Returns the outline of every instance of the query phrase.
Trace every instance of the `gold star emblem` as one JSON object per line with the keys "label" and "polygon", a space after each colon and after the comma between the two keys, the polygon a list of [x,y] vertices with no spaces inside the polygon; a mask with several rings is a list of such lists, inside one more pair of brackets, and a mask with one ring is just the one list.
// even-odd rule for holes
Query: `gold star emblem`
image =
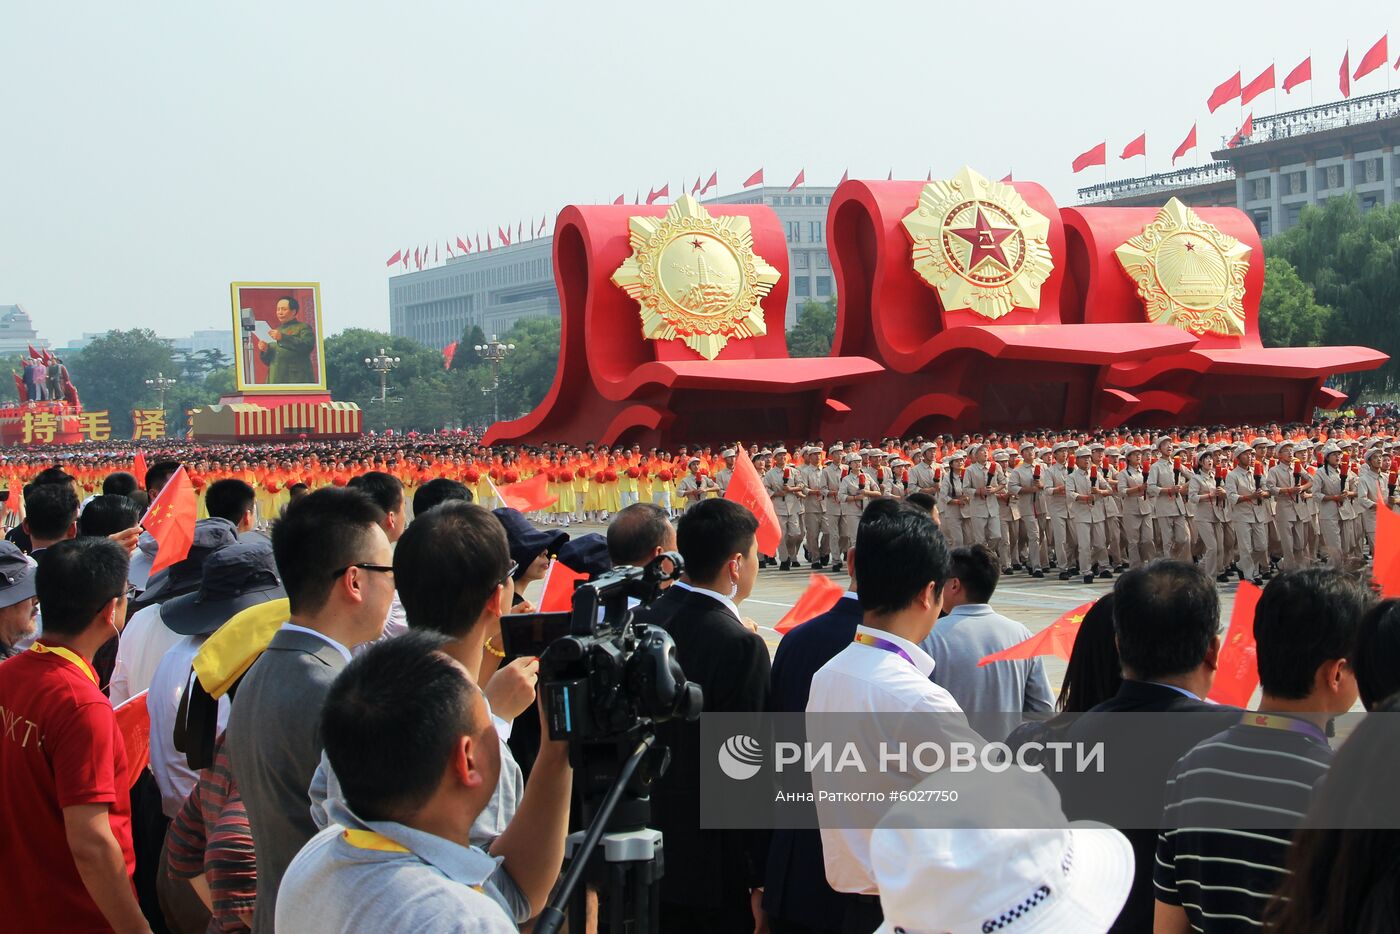
{"label": "gold star emblem", "polygon": [[781,277],[777,269],[754,253],[751,220],[743,216],[713,217],[693,196],[682,195],[662,217],[630,217],[629,238],[632,254],[614,273],[611,280],[639,303],[644,338],[660,340],[680,339],[707,360],[713,360],[731,340],[767,334],[761,303]]}
{"label": "gold star emblem", "polygon": [[991,181],[965,165],[952,179],[928,182],[921,191],[917,208],[901,221],[911,241],[914,270],[936,291],[945,310],[968,309],[994,321],[1018,307],[1035,309],[1040,305],[1040,288],[1055,267],[1048,247],[1049,219],[1029,206],[1010,184]]}
{"label": "gold star emblem", "polygon": [[1191,208],[1173,196],[1143,231],[1114,250],[1126,274],[1134,281],[1150,322],[1170,324],[1197,335],[1208,333],[1238,337],[1246,332],[1243,302],[1251,248],[1202,220]]}

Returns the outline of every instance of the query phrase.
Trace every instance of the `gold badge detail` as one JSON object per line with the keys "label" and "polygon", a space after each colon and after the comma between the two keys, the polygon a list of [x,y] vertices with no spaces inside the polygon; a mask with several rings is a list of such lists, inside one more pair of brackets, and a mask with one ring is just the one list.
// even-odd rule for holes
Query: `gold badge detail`
{"label": "gold badge detail", "polygon": [[1040,306],[1040,289],[1054,267],[1048,246],[1049,219],[1029,206],[1010,184],[990,181],[965,165],[952,179],[930,182],[922,189],[916,210],[902,219],[911,242],[914,270],[936,291],[945,310],[965,308],[990,319],[998,319],[1018,307],[1035,309]]}
{"label": "gold badge detail", "polygon": [[633,216],[628,220],[632,254],[614,273],[611,280],[639,302],[644,338],[666,340],[679,338],[706,359],[713,360],[731,340],[766,334],[762,301],[781,277],[779,271],[754,252],[750,219],[740,216],[713,217],[695,198],[683,194],[662,218]]}
{"label": "gold badge detail", "polygon": [[1251,249],[1202,220],[1192,209],[1173,196],[1144,230],[1117,248],[1115,254],[1127,275],[1134,281],[1150,322],[1170,324],[1197,335],[1208,333],[1237,336],[1245,334],[1243,299]]}

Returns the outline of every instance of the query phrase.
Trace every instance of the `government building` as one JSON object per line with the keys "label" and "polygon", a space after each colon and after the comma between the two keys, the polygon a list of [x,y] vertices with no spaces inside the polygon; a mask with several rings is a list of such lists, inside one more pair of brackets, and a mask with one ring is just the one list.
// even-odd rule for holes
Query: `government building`
{"label": "government building", "polygon": [[1355,194],[1363,211],[1396,201],[1400,161],[1393,149],[1400,136],[1400,89],[1253,119],[1253,133],[1234,146],[1212,153],[1213,162],[1203,166],[1134,178],[1121,179],[1077,190],[1080,205],[1159,206],[1173,196],[1194,207],[1233,206],[1247,213],[1264,239],[1295,226],[1305,205],[1320,204],[1340,195]]}
{"label": "government building", "polygon": [[[452,258],[442,265],[389,277],[391,335],[406,336],[438,350],[459,339],[470,325],[480,325],[485,336],[507,334],[516,322],[525,318],[561,315],[552,269],[552,237],[545,237]],[[769,204],[785,230],[791,279],[785,324],[790,328],[796,321],[799,307],[809,300],[825,301],[834,294],[833,278],[825,243],[827,210],[834,187],[801,186],[789,192],[785,187],[756,187],[703,200],[707,204]]]}

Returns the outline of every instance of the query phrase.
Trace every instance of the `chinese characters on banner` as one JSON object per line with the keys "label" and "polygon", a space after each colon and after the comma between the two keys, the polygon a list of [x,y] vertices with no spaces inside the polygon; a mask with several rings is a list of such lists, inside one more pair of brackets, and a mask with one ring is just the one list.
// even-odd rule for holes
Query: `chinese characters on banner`
{"label": "chinese characters on banner", "polygon": [[[83,440],[102,442],[113,438],[109,411],[89,411],[63,416],[49,412],[25,412],[21,420],[21,441],[25,444],[53,444],[63,435],[80,434]],[[159,409],[132,409],[133,432],[131,440],[157,440],[165,437],[166,431],[164,412]]]}
{"label": "chinese characters on banner", "polygon": [[165,421],[165,414],[163,409],[137,409],[132,411],[133,432],[131,440],[157,440],[165,437],[166,432]]}

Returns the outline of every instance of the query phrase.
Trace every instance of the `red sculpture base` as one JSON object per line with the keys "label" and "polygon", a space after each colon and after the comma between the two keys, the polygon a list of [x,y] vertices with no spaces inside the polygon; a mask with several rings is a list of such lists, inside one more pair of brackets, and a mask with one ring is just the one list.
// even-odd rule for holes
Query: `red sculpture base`
{"label": "red sculpture base", "polygon": [[356,404],[334,402],[329,393],[271,395],[233,394],[222,396],[219,404],[195,409],[191,419],[191,437],[201,440],[219,442],[252,442],[318,440],[345,440],[359,437],[362,432],[362,413]]}
{"label": "red sculpture base", "polygon": [[[64,403],[40,403],[12,404],[0,408],[0,445],[51,444],[74,444],[85,440],[79,416],[83,410],[81,406],[71,406]],[[47,427],[31,424],[31,437],[26,440],[24,426],[24,414],[54,416],[53,432],[50,437]]]}

